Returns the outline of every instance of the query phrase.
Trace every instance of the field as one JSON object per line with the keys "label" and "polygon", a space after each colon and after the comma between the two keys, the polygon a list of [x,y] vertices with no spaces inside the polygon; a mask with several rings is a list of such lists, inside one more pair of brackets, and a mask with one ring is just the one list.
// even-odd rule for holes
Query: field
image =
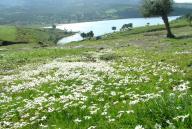
{"label": "field", "polygon": [[12,26],[0,26],[0,40],[15,41],[16,39],[16,27]]}
{"label": "field", "polygon": [[50,45],[54,46],[57,42],[60,39],[66,36],[69,36],[73,34],[72,32],[66,32],[64,33],[63,31],[55,29],[47,29],[31,27],[12,26],[0,26],[0,41],[6,41],[10,44],[38,44],[42,46],[42,45],[46,45],[50,46]]}
{"label": "field", "polygon": [[58,47],[34,48],[34,46],[18,44],[9,46],[4,46],[0,48],[0,128],[6,129],[10,128],[14,129],[18,128],[29,129],[47,128],[54,129],[119,129],[175,129],[192,129],[192,37],[192,33],[191,28],[184,21],[172,23],[173,33],[176,35],[177,39],[169,39],[165,38],[165,32],[162,26],[158,26],[138,28],[131,31],[113,33],[100,40],[88,40],[72,43]]}

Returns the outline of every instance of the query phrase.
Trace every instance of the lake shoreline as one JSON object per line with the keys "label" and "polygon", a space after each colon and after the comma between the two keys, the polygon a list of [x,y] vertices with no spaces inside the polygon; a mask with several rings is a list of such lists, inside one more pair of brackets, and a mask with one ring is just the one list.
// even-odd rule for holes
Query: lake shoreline
{"label": "lake shoreline", "polygon": [[[57,29],[64,30],[66,30],[74,32],[79,32],[71,36],[63,38],[60,40],[59,40],[57,44],[60,45],[66,44],[72,42],[79,41],[83,40],[81,36],[80,37],[80,33],[84,32],[86,33],[90,31],[93,31],[95,35],[95,37],[100,36],[111,33],[113,33],[112,27],[114,26],[118,29],[115,31],[120,31],[120,28],[125,24],[131,23],[133,24],[133,28],[137,27],[141,27],[145,26],[149,23],[150,26],[155,25],[160,25],[164,23],[160,17],[154,17],[152,18],[133,18],[125,19],[107,20],[103,21],[85,22],[76,23],[64,24],[57,24]],[[176,19],[180,17],[181,16],[172,16],[168,18],[171,21]]]}

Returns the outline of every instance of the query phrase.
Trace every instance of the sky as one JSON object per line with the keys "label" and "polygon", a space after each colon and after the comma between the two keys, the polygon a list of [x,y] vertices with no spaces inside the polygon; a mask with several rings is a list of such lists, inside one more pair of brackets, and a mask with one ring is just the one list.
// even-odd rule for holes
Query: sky
{"label": "sky", "polygon": [[192,3],[192,0],[175,0],[176,2],[180,3],[189,2],[187,3]]}

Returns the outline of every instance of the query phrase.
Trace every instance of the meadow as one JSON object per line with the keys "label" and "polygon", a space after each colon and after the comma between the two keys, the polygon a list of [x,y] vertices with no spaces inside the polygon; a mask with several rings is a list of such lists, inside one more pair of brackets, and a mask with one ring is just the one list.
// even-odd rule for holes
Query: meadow
{"label": "meadow", "polygon": [[16,40],[16,27],[12,26],[0,26],[0,40],[5,39],[3,40],[14,41]]}
{"label": "meadow", "polygon": [[[73,34],[73,32],[64,32],[60,30],[56,29],[46,29],[41,26],[21,26],[4,25],[0,26],[0,42],[6,41],[7,42],[11,44],[21,44],[26,45],[24,44],[29,44],[30,47],[31,45],[32,44],[38,46],[37,44],[39,44],[41,46],[55,46],[58,40],[59,40],[64,37],[69,36]],[[5,45],[7,45],[6,43]]]}
{"label": "meadow", "polygon": [[37,47],[37,44],[18,44],[0,47],[0,128],[7,129],[39,129],[45,128],[52,129],[175,129],[188,129],[192,128],[192,53],[192,34],[191,27],[184,21],[181,21],[172,23],[173,32],[177,38],[168,40],[165,36],[166,32],[163,30],[163,26],[157,26],[137,28],[131,31],[117,32],[106,36],[100,40],[88,40],[67,44],[63,46]]}

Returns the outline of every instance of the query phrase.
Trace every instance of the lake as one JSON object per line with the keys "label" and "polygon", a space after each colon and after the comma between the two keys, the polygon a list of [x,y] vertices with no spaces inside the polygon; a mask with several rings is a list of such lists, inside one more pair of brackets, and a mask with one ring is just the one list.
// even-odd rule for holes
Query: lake
{"label": "lake", "polygon": [[[148,22],[150,25],[154,25],[163,24],[163,22],[161,18],[159,17],[155,18],[132,18],[126,19],[108,20],[103,21],[85,22],[78,23],[64,24],[58,24],[57,27],[58,29],[71,31],[76,32],[80,32],[68,37],[66,37],[58,41],[59,46],[60,45],[68,43],[75,41],[80,41],[82,40],[82,36],[81,38],[80,33],[85,32],[93,31],[95,35],[96,36],[100,36],[108,33],[112,33],[113,32],[112,28],[113,26],[117,27],[117,30],[115,31],[119,31],[120,29],[124,24],[133,23],[133,27],[139,27],[146,26]],[[171,21],[176,19],[180,16],[173,16],[169,17],[170,22]]]}

